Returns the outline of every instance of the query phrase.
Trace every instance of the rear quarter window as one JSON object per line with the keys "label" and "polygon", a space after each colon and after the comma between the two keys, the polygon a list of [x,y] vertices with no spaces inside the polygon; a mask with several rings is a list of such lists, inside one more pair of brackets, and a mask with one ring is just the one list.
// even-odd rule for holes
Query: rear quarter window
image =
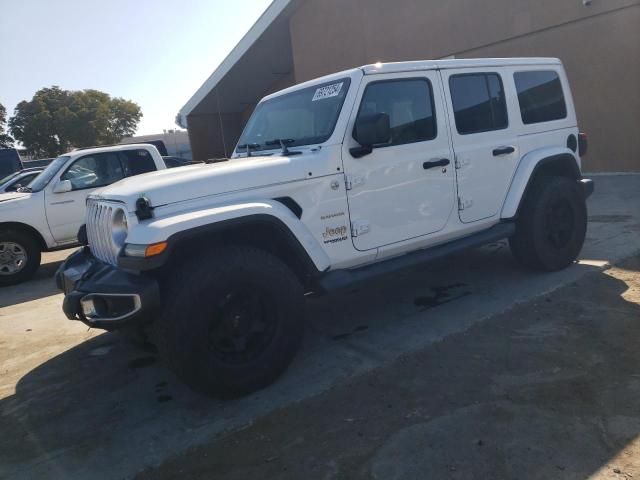
{"label": "rear quarter window", "polygon": [[557,71],[526,71],[514,73],[514,78],[518,96],[522,120],[525,125],[547,122],[567,118],[567,109],[561,81]]}
{"label": "rear quarter window", "polygon": [[124,168],[125,176],[133,176],[157,170],[152,156],[149,151],[142,149],[139,150],[125,150],[120,152],[122,163]]}

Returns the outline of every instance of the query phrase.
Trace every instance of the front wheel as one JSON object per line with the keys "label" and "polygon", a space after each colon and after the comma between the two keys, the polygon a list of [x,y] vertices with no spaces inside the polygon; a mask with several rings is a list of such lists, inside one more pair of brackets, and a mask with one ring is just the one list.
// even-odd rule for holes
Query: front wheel
{"label": "front wheel", "polygon": [[36,239],[32,236],[25,232],[10,230],[0,231],[0,286],[5,286],[17,284],[25,281],[32,277],[40,265],[41,259],[41,254],[40,247]]}
{"label": "front wheel", "polygon": [[527,268],[540,271],[556,271],[567,267],[575,261],[581,250],[585,239],[587,224],[586,202],[581,189],[576,181],[565,177],[541,177],[536,179],[531,191],[527,195],[516,224],[516,233],[510,240],[510,246],[516,260]]}
{"label": "front wheel", "polygon": [[264,251],[249,247],[221,247],[215,251],[186,262],[171,274],[172,279],[166,286],[166,304],[153,329],[153,338],[161,355],[180,378],[194,390],[209,394],[232,396],[249,393],[268,385],[280,375],[292,360],[301,342],[303,331],[304,297],[302,286],[292,271],[278,258]]}

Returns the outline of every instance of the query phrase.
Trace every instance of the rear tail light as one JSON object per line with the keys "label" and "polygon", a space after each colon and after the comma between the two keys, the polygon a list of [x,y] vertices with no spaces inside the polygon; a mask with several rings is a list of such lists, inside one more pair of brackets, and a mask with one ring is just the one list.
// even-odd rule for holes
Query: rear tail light
{"label": "rear tail light", "polygon": [[578,138],[578,148],[579,156],[582,157],[586,155],[588,151],[588,138],[586,134],[584,133],[579,133]]}

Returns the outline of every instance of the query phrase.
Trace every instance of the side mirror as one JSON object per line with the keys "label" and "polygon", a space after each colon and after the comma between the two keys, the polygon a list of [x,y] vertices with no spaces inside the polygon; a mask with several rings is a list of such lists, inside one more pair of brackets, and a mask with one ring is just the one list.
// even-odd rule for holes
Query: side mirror
{"label": "side mirror", "polygon": [[70,180],[60,180],[55,186],[53,190],[53,193],[64,193],[72,191],[73,188]]}
{"label": "side mirror", "polygon": [[391,139],[390,116],[385,113],[376,113],[363,116],[357,119],[354,129],[354,139],[362,146],[353,148],[349,152],[356,158],[358,158],[371,153],[374,146],[388,143]]}

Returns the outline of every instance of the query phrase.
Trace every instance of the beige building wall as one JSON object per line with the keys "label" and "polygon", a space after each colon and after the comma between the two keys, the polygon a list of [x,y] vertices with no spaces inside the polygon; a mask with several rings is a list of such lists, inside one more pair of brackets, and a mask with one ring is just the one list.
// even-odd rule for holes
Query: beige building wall
{"label": "beige building wall", "polygon": [[562,59],[568,74],[576,107],[580,128],[589,136],[589,154],[585,157],[583,167],[586,172],[640,172],[640,5],[630,9],[590,18],[547,31],[507,41],[497,45],[464,52],[464,56],[481,57],[490,55],[505,56],[523,55],[528,56],[551,55]]}
{"label": "beige building wall", "polygon": [[233,114],[191,115],[188,118],[188,129],[192,152],[194,160],[199,160],[201,161],[216,158],[230,157],[246,121],[240,113]]}
{"label": "beige building wall", "polygon": [[487,0],[480,2],[473,0],[394,0],[305,0],[292,16],[290,26],[296,82],[300,82],[332,72],[368,63],[441,58],[446,56],[471,57],[552,56],[562,58],[570,78],[581,128],[589,134],[590,150],[584,165],[586,171],[640,171],[640,73],[640,0],[594,0],[590,6],[584,6],[582,0]]}
{"label": "beige building wall", "polygon": [[[214,158],[222,158],[231,156],[244,127],[260,98],[256,98],[254,103],[245,106],[241,112],[235,113],[200,115],[188,115],[188,129],[193,159],[202,161]],[[282,77],[270,86],[262,95],[262,97],[295,84],[293,73]],[[224,90],[219,94],[224,95]]]}

